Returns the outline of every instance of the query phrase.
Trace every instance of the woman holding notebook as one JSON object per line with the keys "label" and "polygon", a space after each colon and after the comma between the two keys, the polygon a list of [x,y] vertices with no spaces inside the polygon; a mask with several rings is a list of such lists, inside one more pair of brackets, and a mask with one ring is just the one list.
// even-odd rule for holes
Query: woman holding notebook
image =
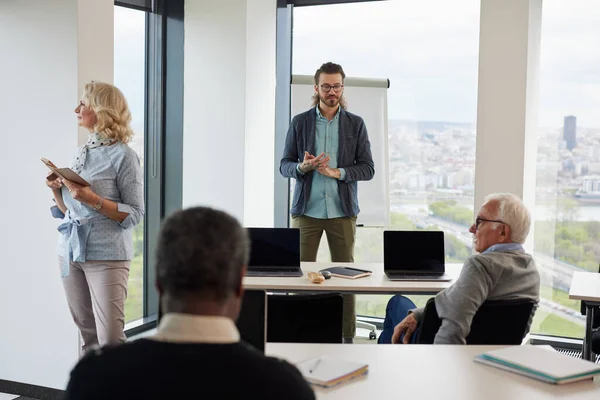
{"label": "woman holding notebook", "polygon": [[133,227],[143,219],[144,210],[143,176],[138,156],[127,144],[133,135],[130,125],[131,115],[126,100],[120,90],[109,84],[92,82],[85,85],[83,96],[74,111],[79,125],[89,130],[88,142],[76,151],[71,169],[87,182],[89,186],[76,183],[51,173],[45,182],[51,188],[56,205],[52,211],[54,216],[63,220],[58,229],[61,234],[58,245],[59,262],[62,280],[71,314],[83,340],[80,356],[93,345],[103,345],[125,342],[124,327],[124,308],[130,264],[134,255],[132,233]]}

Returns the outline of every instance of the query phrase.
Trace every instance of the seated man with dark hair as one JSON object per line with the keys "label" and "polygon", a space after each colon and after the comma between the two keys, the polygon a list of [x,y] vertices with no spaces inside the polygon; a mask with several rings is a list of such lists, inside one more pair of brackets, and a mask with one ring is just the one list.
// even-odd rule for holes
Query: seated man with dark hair
{"label": "seated man with dark hair", "polygon": [[[441,321],[441,325],[434,339],[434,344],[465,344],[475,314],[483,303],[488,300],[530,299],[536,301],[526,329],[528,331],[539,301],[540,277],[532,256],[526,253],[522,246],[526,239],[531,225],[529,213],[522,201],[516,195],[508,193],[496,193],[486,197],[476,217],[475,223],[468,229],[474,235],[474,247],[479,254],[473,255],[466,259],[458,279],[448,288],[437,294],[435,298],[436,311]],[[423,308],[409,309],[409,305],[415,304],[400,296],[395,296],[388,304],[381,343],[414,343],[415,332],[423,315]]]}
{"label": "seated man with dark hair", "polygon": [[160,232],[157,253],[157,276],[156,283],[165,315],[160,322],[155,336],[120,345],[89,352],[72,371],[66,398],[71,399],[166,399],[170,398],[211,399],[250,398],[311,400],[315,398],[312,390],[295,367],[284,361],[266,356],[243,342],[234,323],[239,313],[243,291],[242,282],[249,256],[249,241],[246,230],[232,217],[225,213],[208,208],[196,207],[174,213],[164,222]]}

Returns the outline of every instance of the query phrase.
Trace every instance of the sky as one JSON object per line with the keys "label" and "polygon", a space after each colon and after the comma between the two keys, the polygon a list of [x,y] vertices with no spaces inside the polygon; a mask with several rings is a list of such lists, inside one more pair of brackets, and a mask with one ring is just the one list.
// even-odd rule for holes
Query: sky
{"label": "sky", "polygon": [[145,12],[119,7],[115,7],[114,71],[114,84],[122,91],[126,98],[132,115],[132,127],[137,136],[143,136],[144,120],[145,53]]}
{"label": "sky", "polygon": [[[388,116],[394,119],[427,120],[476,123],[480,0],[389,0],[326,6],[298,7],[294,9],[293,74],[312,74],[324,61],[335,61],[343,66],[348,76],[390,78]],[[539,119],[540,126],[561,128],[565,115],[577,115],[578,126],[600,128],[600,18],[600,0],[543,0]],[[115,83],[125,94],[130,104],[135,126],[143,123],[144,51],[145,20],[143,12],[115,6]]]}
{"label": "sky", "polygon": [[[312,74],[323,61],[340,62],[348,76],[386,78],[390,79],[388,116],[395,119],[429,120],[462,122],[476,122],[476,116],[479,19],[480,0],[390,0],[378,2],[294,8],[293,74]],[[543,0],[539,119],[540,126],[561,127],[565,115],[577,115],[579,126],[600,127],[600,51],[600,0]]]}

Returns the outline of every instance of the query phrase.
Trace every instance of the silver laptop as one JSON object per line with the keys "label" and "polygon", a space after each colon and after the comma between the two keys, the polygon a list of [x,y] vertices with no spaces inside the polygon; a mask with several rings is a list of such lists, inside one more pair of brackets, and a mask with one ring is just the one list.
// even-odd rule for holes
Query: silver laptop
{"label": "silver laptop", "polygon": [[302,277],[303,275],[300,265],[300,231],[296,228],[247,228],[249,234],[251,245],[250,258],[247,269],[246,276],[273,277]]}
{"label": "silver laptop", "polygon": [[452,278],[445,274],[445,260],[444,235],[442,231],[384,231],[384,271],[388,279],[395,281],[450,281]]}

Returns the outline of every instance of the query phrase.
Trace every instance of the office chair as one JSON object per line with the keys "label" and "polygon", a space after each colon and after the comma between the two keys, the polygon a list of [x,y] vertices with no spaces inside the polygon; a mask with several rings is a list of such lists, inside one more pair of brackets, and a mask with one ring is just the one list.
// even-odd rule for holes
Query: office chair
{"label": "office chair", "polygon": [[[513,300],[500,300],[484,302],[473,318],[470,332],[466,339],[467,345],[520,345],[526,333],[526,329],[535,303],[528,299],[517,299]],[[423,344],[432,344],[441,324],[435,305],[435,299],[431,298],[427,302],[416,343]]]}
{"label": "office chair", "polygon": [[341,294],[329,293],[327,294],[301,295],[267,295],[267,342],[324,343],[342,343],[343,300]]}
{"label": "office chair", "polygon": [[369,330],[369,335],[368,333],[369,340],[373,340],[377,339],[376,332],[377,328],[375,324],[373,324],[363,321],[361,321],[357,319],[356,322],[356,328],[360,328]]}
{"label": "office chair", "polygon": [[240,336],[241,340],[251,345],[258,350],[265,352],[266,332],[266,319],[267,295],[265,290],[245,290],[243,297],[240,311],[236,323]]}
{"label": "office chair", "polygon": [[[600,354],[600,307],[596,307],[594,315],[594,319],[592,322],[592,351],[596,354]],[[585,316],[587,314],[587,310],[585,301],[581,301],[580,310],[581,314]],[[598,272],[600,273],[600,264]]]}

